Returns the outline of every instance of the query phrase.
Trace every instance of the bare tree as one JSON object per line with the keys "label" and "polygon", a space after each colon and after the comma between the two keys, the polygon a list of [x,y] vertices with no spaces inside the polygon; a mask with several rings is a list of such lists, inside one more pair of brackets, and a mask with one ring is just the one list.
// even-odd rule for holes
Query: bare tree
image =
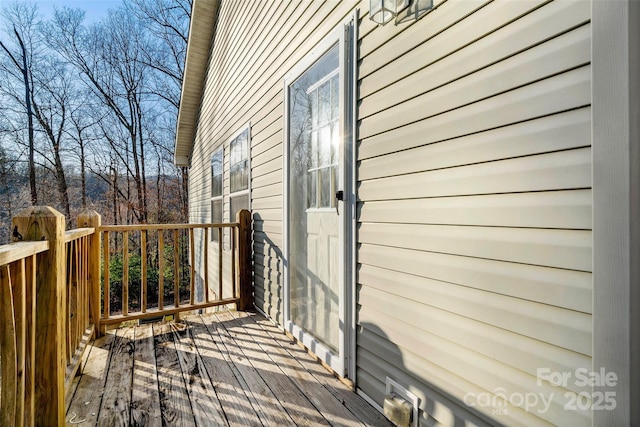
{"label": "bare tree", "polygon": [[150,87],[153,93],[175,107],[176,113],[179,106],[180,94],[183,77],[191,9],[192,9],[192,0],[130,0],[124,3],[125,9],[133,14],[152,35],[156,43],[145,45],[139,60],[155,71],[152,75]]}
{"label": "bare tree", "polygon": [[[142,61],[156,71],[152,80],[152,90],[155,95],[162,98],[175,108],[175,112],[169,125],[171,137],[166,139],[172,143],[175,139],[175,130],[185,63],[189,26],[193,0],[130,0],[124,4],[126,9],[132,12],[154,36],[156,43],[150,45],[151,49],[143,51]],[[181,202],[182,219],[186,221],[188,217],[188,167],[179,167],[176,171],[181,184],[178,189],[178,196]],[[172,150],[172,146],[167,149]]]}
{"label": "bare tree", "polygon": [[24,106],[28,124],[28,160],[29,180],[31,196],[31,203],[35,206],[38,202],[36,183],[35,158],[35,142],[33,116],[33,111],[31,103],[32,81],[31,67],[32,63],[35,37],[38,24],[37,15],[37,8],[34,4],[16,3],[4,9],[2,14],[5,21],[14,30],[9,34],[15,45],[14,49],[10,49],[6,44],[0,41],[0,46],[8,59],[8,63],[2,63],[2,68],[7,75],[20,78],[24,86],[23,98],[14,95]]}
{"label": "bare tree", "polygon": [[50,145],[52,156],[43,157],[52,165],[59,197],[59,201],[68,223],[72,220],[71,215],[67,181],[65,169],[62,160],[69,112],[72,101],[72,85],[71,76],[64,65],[55,57],[48,55],[37,70],[32,71],[33,82],[31,96],[34,115],[44,134],[46,140]]}
{"label": "bare tree", "polygon": [[[72,108],[69,114],[70,126],[66,132],[71,140],[75,143],[78,149],[77,153],[78,157],[81,188],[80,190],[81,198],[81,207],[83,211],[87,208],[87,178],[88,168],[89,145],[99,139],[95,132],[99,119],[94,117],[93,111],[91,111],[91,105],[87,105],[83,102],[76,105]],[[76,98],[83,99],[88,99],[87,94],[79,90],[76,94]]]}
{"label": "bare tree", "polygon": [[118,122],[127,132],[127,155],[131,155],[127,165],[131,164],[129,171],[136,188],[137,204],[132,207],[139,222],[146,223],[148,210],[147,201],[145,151],[143,129],[145,94],[145,68],[139,60],[146,41],[144,33],[134,18],[121,10],[112,11],[105,22],[85,28],[81,25],[83,16],[78,10],[65,9],[56,12],[53,24],[50,28],[48,39],[53,47],[71,63],[80,70],[88,86]]}
{"label": "bare tree", "polygon": [[5,150],[0,153],[0,196],[4,196],[12,185],[7,180],[15,172],[30,177],[19,179],[14,194],[21,194],[0,206],[0,218],[30,197],[32,203],[53,203],[70,218],[75,208],[101,205],[106,216],[114,222],[183,221],[187,219],[187,169],[175,167],[172,162],[177,117],[192,0],[123,0],[122,4],[106,18],[96,24],[84,26],[84,11],[71,9],[58,10],[49,22],[40,21],[35,5],[22,2],[3,7],[3,31],[8,35],[0,40],[0,143]]}

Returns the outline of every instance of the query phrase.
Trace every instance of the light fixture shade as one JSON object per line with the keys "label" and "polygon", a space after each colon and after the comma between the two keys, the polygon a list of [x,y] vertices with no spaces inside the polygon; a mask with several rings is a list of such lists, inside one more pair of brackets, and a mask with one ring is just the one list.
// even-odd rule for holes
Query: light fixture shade
{"label": "light fixture shade", "polygon": [[370,0],[370,9],[369,11],[370,19],[380,25],[384,25],[393,19],[401,11],[408,7],[409,3],[409,0]]}

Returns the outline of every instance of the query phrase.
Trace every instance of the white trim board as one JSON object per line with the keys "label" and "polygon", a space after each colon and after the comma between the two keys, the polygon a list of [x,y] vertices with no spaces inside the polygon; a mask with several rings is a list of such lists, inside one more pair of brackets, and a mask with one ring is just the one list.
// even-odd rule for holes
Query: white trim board
{"label": "white trim board", "polygon": [[616,425],[640,425],[640,407],[637,403],[640,392],[640,376],[637,371],[640,364],[640,315],[638,311],[640,298],[640,216],[640,124],[640,53],[640,2],[629,0],[614,1],[592,1],[592,119],[593,209],[593,371],[602,368],[617,375],[617,384],[612,387],[594,387],[594,392],[615,391],[616,406],[613,410],[593,411],[593,426]]}

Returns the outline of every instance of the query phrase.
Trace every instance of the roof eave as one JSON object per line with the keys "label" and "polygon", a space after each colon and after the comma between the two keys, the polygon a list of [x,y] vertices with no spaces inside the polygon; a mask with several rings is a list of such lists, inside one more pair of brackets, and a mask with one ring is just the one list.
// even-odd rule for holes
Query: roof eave
{"label": "roof eave", "polygon": [[174,151],[174,165],[179,166],[189,166],[190,159],[194,141],[201,100],[205,82],[209,53],[215,29],[215,24],[219,0],[194,0],[191,13],[191,18],[181,93],[180,104],[178,115]]}

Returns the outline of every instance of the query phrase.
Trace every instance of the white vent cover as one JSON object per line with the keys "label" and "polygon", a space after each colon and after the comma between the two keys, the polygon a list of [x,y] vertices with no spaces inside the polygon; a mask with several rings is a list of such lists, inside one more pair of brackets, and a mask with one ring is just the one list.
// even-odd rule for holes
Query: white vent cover
{"label": "white vent cover", "polygon": [[413,410],[412,417],[412,423],[413,427],[418,427],[419,398],[397,382],[390,378],[386,376],[386,388],[385,395],[390,396],[394,394],[401,397],[411,404]]}

